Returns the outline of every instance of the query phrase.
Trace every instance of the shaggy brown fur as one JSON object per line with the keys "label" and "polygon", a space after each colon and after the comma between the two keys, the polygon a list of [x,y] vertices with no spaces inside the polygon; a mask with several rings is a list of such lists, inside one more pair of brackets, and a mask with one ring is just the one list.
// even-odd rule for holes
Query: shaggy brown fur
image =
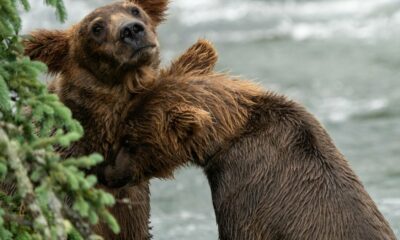
{"label": "shaggy brown fur", "polygon": [[219,74],[187,74],[182,76],[170,75],[173,71],[164,71],[161,80],[131,103],[125,131],[126,135],[121,139],[121,148],[115,161],[108,161],[108,166],[104,166],[102,181],[110,187],[119,187],[148,181],[152,177],[166,178],[172,176],[174,170],[191,163],[203,168],[210,184],[221,240],[294,240],[298,239],[311,240],[333,239],[338,240],[396,239],[388,224],[343,156],[337,149],[329,136],[319,122],[300,105],[282,96],[262,89],[251,83]]}
{"label": "shaggy brown fur", "polygon": [[127,1],[135,3],[139,5],[140,5],[145,12],[150,15],[153,22],[153,25],[157,25],[163,21],[165,20],[166,13],[170,1],[168,0],[129,0]]}
{"label": "shaggy brown fur", "polygon": [[218,59],[218,55],[211,43],[206,40],[199,40],[198,44],[196,44],[191,47],[183,54],[173,62],[169,68],[161,70],[161,79],[165,76],[173,76],[196,75],[200,75],[210,73],[212,72]]}
{"label": "shaggy brown fur", "polygon": [[[31,38],[25,42],[26,54],[35,60],[39,60],[47,64],[50,73],[58,75],[48,88],[57,94],[63,103],[73,111],[73,117],[80,121],[85,131],[84,137],[69,148],[60,151],[64,157],[84,155],[99,151],[106,158],[112,158],[115,139],[118,135],[120,130],[120,120],[125,114],[126,104],[134,97],[136,92],[153,82],[157,74],[159,62],[159,46],[155,30],[157,26],[163,19],[168,4],[168,0],[155,0],[151,1],[137,0],[130,3],[116,3],[96,9],[79,23],[64,31],[55,31],[39,30],[32,33]],[[137,240],[150,238],[148,223],[150,214],[149,197],[149,182],[144,182],[138,186],[119,190],[109,190],[117,199],[128,198],[132,202],[132,206],[119,203],[110,210],[120,224],[121,230],[120,235],[116,236],[107,228],[103,226],[98,226],[98,232],[106,239],[133,239]],[[91,172],[96,174],[96,167]]]}

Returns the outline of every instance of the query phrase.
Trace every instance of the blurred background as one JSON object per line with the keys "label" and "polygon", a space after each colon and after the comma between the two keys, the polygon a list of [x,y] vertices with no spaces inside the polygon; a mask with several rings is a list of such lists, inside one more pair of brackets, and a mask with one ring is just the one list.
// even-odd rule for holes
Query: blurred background
{"label": "blurred background", "polygon": [[[400,238],[400,12],[400,0],[278,0],[274,1],[248,0],[174,0],[169,11],[168,21],[159,28],[159,36],[162,46],[163,63],[168,64],[171,59],[182,52],[199,38],[207,38],[215,43],[220,55],[218,69],[259,82],[267,88],[285,94],[303,104],[320,119],[365,185],[367,189]],[[152,220],[154,240],[194,240],[217,239],[217,230],[208,183],[201,171],[192,167],[179,171],[174,181],[152,181]],[[65,28],[78,21],[96,7],[111,2],[110,0],[65,0],[69,16],[68,21],[63,24],[57,23],[52,10],[32,1],[33,11],[23,15],[24,34],[35,28]]]}

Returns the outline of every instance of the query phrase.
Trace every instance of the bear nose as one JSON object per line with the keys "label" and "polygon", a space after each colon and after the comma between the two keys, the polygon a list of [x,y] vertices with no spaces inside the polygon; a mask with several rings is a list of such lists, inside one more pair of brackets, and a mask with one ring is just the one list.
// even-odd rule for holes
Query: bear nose
{"label": "bear nose", "polygon": [[132,22],[134,23],[129,23],[125,25],[121,28],[120,37],[121,35],[121,40],[125,41],[125,42],[129,43],[133,40],[137,40],[141,37],[143,37],[145,32],[145,28],[144,25],[138,22]]}

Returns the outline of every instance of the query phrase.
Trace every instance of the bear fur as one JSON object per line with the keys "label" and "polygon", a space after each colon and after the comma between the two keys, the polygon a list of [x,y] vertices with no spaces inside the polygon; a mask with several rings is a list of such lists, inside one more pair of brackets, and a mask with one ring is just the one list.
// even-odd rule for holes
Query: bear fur
{"label": "bear fur", "polygon": [[[120,118],[124,116],[126,103],[135,97],[136,93],[153,81],[157,74],[160,61],[159,56],[159,44],[157,39],[156,28],[164,20],[169,0],[133,0],[124,2],[118,2],[96,9],[77,24],[66,30],[60,31],[36,30],[25,42],[25,53],[34,60],[38,60],[47,64],[49,73],[56,75],[56,79],[50,83],[49,90],[57,94],[62,102],[71,109],[74,118],[80,121],[85,133],[82,139],[74,143],[67,149],[60,149],[61,156],[68,157],[87,155],[97,151],[107,159],[112,158],[115,139],[121,130]],[[149,199],[149,182],[144,182],[137,186],[116,190],[106,188],[117,199],[117,204],[109,211],[114,215],[121,227],[121,233],[117,236],[109,229],[101,224],[97,228],[97,233],[107,239],[133,239],[138,240],[150,238],[149,227],[150,208]],[[123,28],[125,23],[133,23],[140,30],[124,29],[128,32],[124,35]],[[118,200],[128,198],[133,205],[127,205]],[[96,167],[88,172],[96,174]]]}
{"label": "bear fur", "polygon": [[154,84],[131,102],[126,120],[125,134],[120,141],[120,148],[116,158],[108,161],[99,175],[103,184],[115,188],[140,184],[154,177],[161,178],[169,178],[177,168],[191,164],[201,167],[208,179],[210,187],[221,240],[297,240],[322,240],[326,239],[345,240],[393,240],[397,238],[356,175],[351,169],[347,161],[335,146],[325,129],[303,106],[281,95],[263,89],[253,83],[217,73],[196,73],[180,74],[185,71],[165,70]]}

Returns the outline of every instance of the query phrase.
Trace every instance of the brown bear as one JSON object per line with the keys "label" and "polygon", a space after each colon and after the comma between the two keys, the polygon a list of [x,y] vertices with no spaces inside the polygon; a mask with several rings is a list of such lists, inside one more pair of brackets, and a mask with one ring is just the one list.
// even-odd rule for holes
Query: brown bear
{"label": "brown bear", "polygon": [[165,178],[172,176],[175,169],[191,164],[201,167],[208,179],[210,187],[221,240],[326,240],[330,239],[339,240],[392,240],[396,238],[388,223],[383,217],[344,157],[335,146],[325,129],[316,119],[299,104],[281,95],[265,90],[250,82],[215,73],[183,74],[179,71],[163,71],[157,82],[130,103],[124,134],[120,141],[120,149],[116,157],[104,164],[100,180],[107,186],[116,188],[140,184],[154,177]]}
{"label": "brown bear", "polygon": [[[66,30],[60,31],[39,30],[32,33],[30,38],[25,42],[26,54],[32,59],[42,61],[48,65],[49,72],[56,75],[56,79],[50,83],[50,90],[57,94],[63,103],[72,110],[73,117],[81,122],[85,132],[84,137],[67,149],[60,150],[64,157],[87,155],[96,152],[101,153],[106,159],[112,158],[115,139],[121,130],[119,121],[125,114],[125,106],[140,90],[153,81],[157,74],[160,61],[159,56],[159,44],[157,39],[156,28],[164,19],[168,4],[168,0],[134,0],[123,2],[119,2],[96,9],[77,24]],[[107,228],[100,225],[96,231],[106,239],[133,239],[137,240],[150,238],[148,223],[150,214],[149,195],[149,182],[144,182],[137,186],[118,190],[107,189],[116,199],[129,198],[134,205],[130,206],[117,201],[116,205],[110,210],[120,224],[121,232],[117,237]],[[95,167],[90,173],[97,172]]]}
{"label": "brown bear", "polygon": [[[57,74],[56,79],[50,83],[50,90],[58,94],[60,98],[72,111],[74,117],[80,121],[85,131],[84,137],[67,149],[59,149],[64,157],[84,155],[99,151],[107,159],[114,157],[115,142],[122,130],[120,121],[125,114],[126,106],[147,85],[152,84],[158,73],[159,55],[159,48],[154,28],[163,20],[168,1],[135,1],[135,3],[117,3],[100,8],[91,13],[80,23],[65,31],[52,31],[40,30],[33,33],[25,43],[27,55],[34,59],[42,61],[48,65],[50,73]],[[106,227],[102,225],[97,226],[97,232],[106,239],[133,239],[137,240],[150,238],[148,223],[150,211],[148,181],[139,186],[122,189],[105,189],[113,194],[117,200],[128,198],[133,205],[127,205],[122,201],[118,201],[111,211],[119,223],[122,231],[117,237]],[[199,41],[165,71],[204,73],[212,71],[217,59],[214,51],[206,41]],[[136,27],[144,27],[138,33],[134,32]],[[89,172],[97,174],[97,166]],[[139,24],[125,29],[124,25]]]}

